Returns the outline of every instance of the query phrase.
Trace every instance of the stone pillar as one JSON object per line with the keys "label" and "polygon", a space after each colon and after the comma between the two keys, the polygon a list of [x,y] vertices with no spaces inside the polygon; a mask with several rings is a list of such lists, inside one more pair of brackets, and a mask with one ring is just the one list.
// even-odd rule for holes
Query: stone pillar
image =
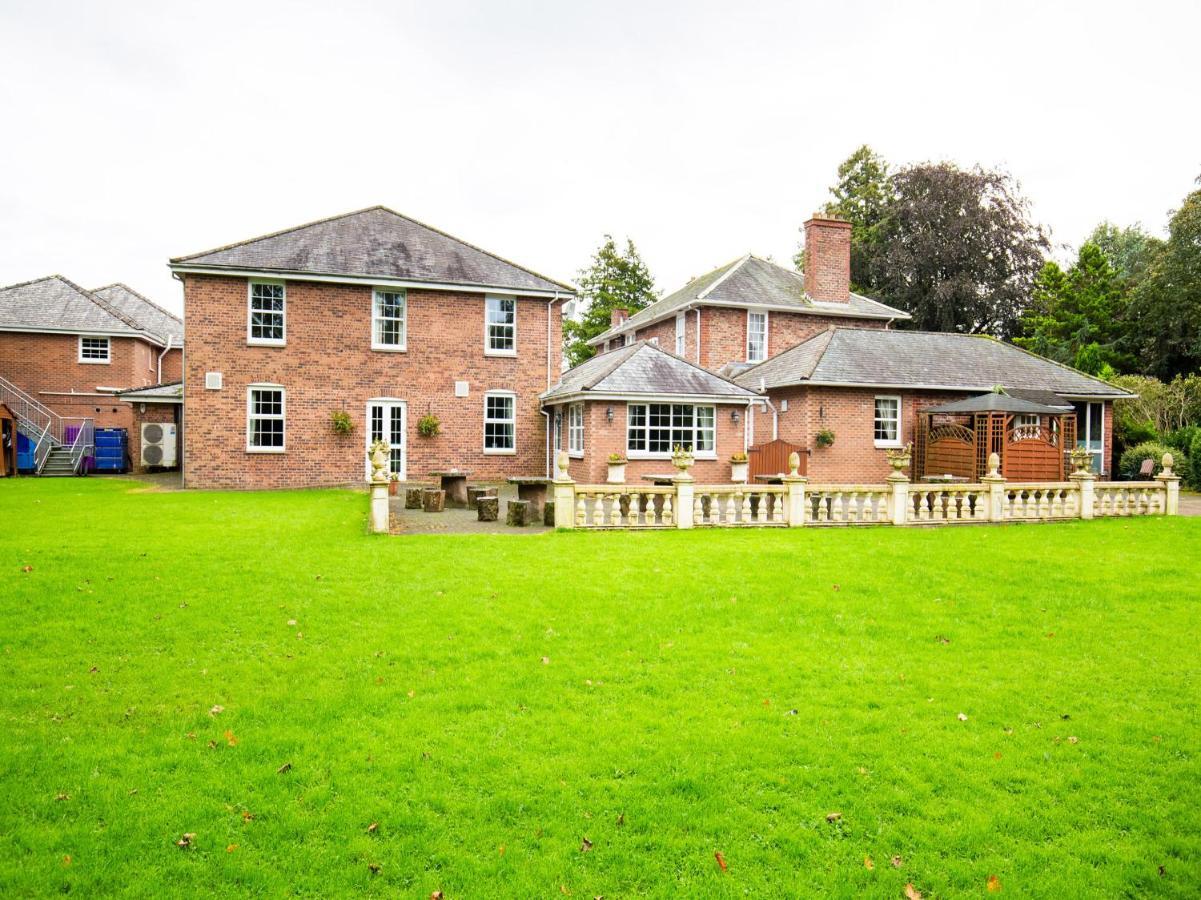
{"label": "stone pillar", "polygon": [[1076,484],[1079,494],[1079,518],[1084,519],[1094,519],[1095,495],[1094,488],[1095,476],[1091,471],[1079,470],[1070,474],[1069,479]]}
{"label": "stone pillar", "polygon": [[567,452],[561,451],[557,456],[552,488],[554,512],[554,523],[555,528],[571,529],[575,527],[575,511],[576,507],[574,482],[568,473],[569,459]]}
{"label": "stone pillar", "polygon": [[686,469],[680,469],[672,479],[676,494],[674,502],[675,524],[678,529],[690,529],[694,527],[695,480]]}
{"label": "stone pillar", "polygon": [[988,487],[987,510],[987,521],[1000,522],[1003,518],[1004,494],[1004,487],[1006,480],[1000,473],[1000,458],[996,452],[990,454],[988,458],[989,472],[980,480]]}
{"label": "stone pillar", "polygon": [[782,480],[786,488],[785,496],[782,500],[785,504],[784,513],[788,527],[802,527],[805,523],[806,496],[805,491],[808,479],[804,476],[799,475],[799,454],[795,451],[789,454],[788,462],[790,471]]}
{"label": "stone pillar", "polygon": [[371,530],[375,533],[389,533],[389,512],[388,481],[384,481],[373,481],[370,486]]}
{"label": "stone pillar", "polygon": [[1162,471],[1155,478],[1164,485],[1166,495],[1165,500],[1165,515],[1174,516],[1179,514],[1179,488],[1180,477],[1173,472],[1174,459],[1171,453],[1166,453],[1162,460]]}
{"label": "stone pillar", "polygon": [[908,491],[909,479],[903,472],[894,471],[886,479],[891,489],[889,501],[890,505],[890,516],[892,524],[902,526],[907,523],[909,504],[909,495]]}

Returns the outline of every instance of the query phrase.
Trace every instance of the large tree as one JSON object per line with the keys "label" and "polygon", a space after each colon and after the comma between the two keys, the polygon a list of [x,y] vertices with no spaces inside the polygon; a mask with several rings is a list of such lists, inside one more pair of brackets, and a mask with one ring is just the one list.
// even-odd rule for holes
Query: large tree
{"label": "large tree", "polygon": [[1201,189],[1188,195],[1170,220],[1168,240],[1151,263],[1146,277],[1135,290],[1130,309],[1129,341],[1134,352],[1139,355],[1143,371],[1167,380],[1178,374],[1194,372],[1201,368]]}
{"label": "large tree", "polygon": [[[851,282],[854,290],[872,293],[874,288],[871,272],[871,261],[878,245],[878,229],[887,212],[892,196],[888,163],[867,145],[862,145],[838,167],[838,183],[829,189],[833,199],[825,205],[823,213],[849,221],[852,225],[851,240]],[[794,260],[799,269],[803,265],[803,249]]]}
{"label": "large tree", "polygon": [[1119,277],[1128,288],[1133,288],[1145,278],[1151,264],[1163,247],[1163,241],[1145,232],[1139,223],[1123,228],[1106,221],[1096,226],[1085,241],[1100,248]]}
{"label": "large tree", "polygon": [[977,168],[965,171],[950,163],[924,164],[903,168],[889,179],[894,195],[884,219],[877,227],[878,249],[871,257],[871,280],[879,297],[912,313],[914,327],[927,330],[993,334],[1005,338],[1018,331],[1021,314],[1029,303],[1035,280],[1042,267],[1049,242],[1042,228],[1031,222],[1028,204],[1009,175]]}
{"label": "large tree", "polygon": [[619,250],[612,236],[607,234],[588,267],[580,271],[577,280],[583,310],[578,318],[565,321],[563,327],[564,352],[569,365],[573,367],[595,355],[595,349],[586,342],[610,327],[612,310],[622,308],[632,314],[655,301],[654,280],[632,241],[627,239],[625,251]]}
{"label": "large tree", "polygon": [[1022,318],[1022,336],[1015,338],[1015,343],[1032,351],[1093,374],[1099,374],[1108,366],[1116,370],[1128,370],[1133,361],[1120,350],[1128,295],[1123,282],[1099,246],[1085,242],[1075,263],[1065,272],[1053,261],[1047,261],[1036,279],[1031,306]]}

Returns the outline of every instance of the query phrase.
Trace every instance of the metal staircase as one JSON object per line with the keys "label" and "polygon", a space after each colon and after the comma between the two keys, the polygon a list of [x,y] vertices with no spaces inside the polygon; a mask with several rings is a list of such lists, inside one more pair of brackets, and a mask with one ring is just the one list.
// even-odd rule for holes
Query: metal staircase
{"label": "metal staircase", "polygon": [[34,445],[34,471],[40,475],[75,475],[82,471],[84,458],[94,453],[94,425],[91,417],[64,417],[54,412],[4,378],[0,376],[0,402],[8,406],[16,418],[19,432],[25,435]]}

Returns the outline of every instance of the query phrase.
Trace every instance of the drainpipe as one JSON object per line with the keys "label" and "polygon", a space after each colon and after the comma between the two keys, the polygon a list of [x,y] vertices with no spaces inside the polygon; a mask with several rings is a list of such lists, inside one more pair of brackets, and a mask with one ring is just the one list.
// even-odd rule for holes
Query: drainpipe
{"label": "drainpipe", "polygon": [[699,306],[696,309],[696,338],[695,342],[696,348],[696,365],[701,367],[701,310]]}
{"label": "drainpipe", "polygon": [[172,348],[172,337],[169,333],[167,337],[167,344],[163,351],[158,355],[157,370],[157,383],[162,384],[162,362],[164,357]]}
{"label": "drainpipe", "polygon": [[[547,304],[546,335],[547,352],[546,369],[546,388],[549,389],[552,385],[552,361],[553,357],[551,320],[553,307],[561,298],[557,290]],[[547,478],[554,474],[551,468],[552,460],[552,453],[551,442],[553,438],[551,419],[544,405],[540,405],[540,411],[545,419],[545,459],[544,468]]]}

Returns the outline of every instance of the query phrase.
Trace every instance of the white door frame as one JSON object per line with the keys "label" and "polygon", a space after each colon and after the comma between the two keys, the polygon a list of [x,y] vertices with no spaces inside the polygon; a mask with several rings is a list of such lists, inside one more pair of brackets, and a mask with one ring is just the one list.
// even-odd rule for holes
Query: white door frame
{"label": "white door frame", "polygon": [[[365,477],[371,479],[371,465],[369,457],[370,447],[372,443],[371,414],[372,406],[382,406],[385,410],[385,430],[388,423],[388,416],[387,411],[397,407],[401,411],[402,431],[402,442],[399,446],[401,453],[401,464],[398,478],[403,481],[407,479],[407,401],[395,398],[381,397],[368,400],[365,407],[365,455],[364,459],[365,469]],[[396,449],[396,445],[392,445],[391,449]]]}

